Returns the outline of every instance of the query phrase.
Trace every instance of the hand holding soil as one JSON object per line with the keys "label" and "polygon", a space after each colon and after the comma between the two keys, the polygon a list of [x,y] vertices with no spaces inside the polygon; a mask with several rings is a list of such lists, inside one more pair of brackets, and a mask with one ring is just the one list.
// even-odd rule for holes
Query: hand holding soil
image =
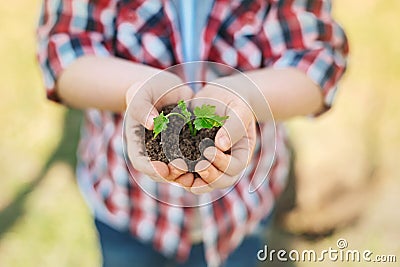
{"label": "hand holding soil", "polygon": [[[127,111],[126,122],[128,155],[134,168],[158,182],[169,182],[176,183],[193,193],[200,194],[210,192],[215,189],[223,189],[234,185],[249,162],[254,149],[256,136],[254,116],[245,101],[230,91],[214,85],[206,85],[194,98],[190,97],[191,89],[185,86],[177,87],[168,94],[158,94],[153,86],[148,94],[144,89],[142,93],[134,95],[133,101]],[[157,101],[153,104],[149,99]],[[183,99],[190,100],[185,103]],[[157,99],[155,95],[161,96]]]}
{"label": "hand holding soil", "polygon": [[[177,76],[171,73],[165,72],[158,75],[164,75],[158,79],[151,79],[144,84],[134,84],[127,90],[126,98],[128,107],[126,111],[125,126],[126,143],[127,153],[131,164],[136,170],[148,176],[155,181],[160,182],[175,180],[179,178],[193,180],[193,174],[187,172],[187,168],[183,161],[177,160],[173,164],[160,161],[151,161],[147,155],[144,146],[144,132],[143,127],[149,130],[153,130],[154,126],[153,119],[159,115],[158,111],[164,106],[175,104],[182,99],[186,100],[193,98],[193,91],[187,86],[181,86],[177,89],[171,90],[170,89],[182,84],[182,80]],[[174,166],[179,166],[179,169]]]}
{"label": "hand holding soil", "polygon": [[192,104],[198,106],[208,102],[211,98],[216,105],[216,113],[229,117],[223,126],[217,132],[215,138],[215,147],[210,147],[206,148],[203,154],[206,160],[202,160],[196,165],[195,170],[201,178],[195,180],[192,186],[192,191],[199,194],[209,192],[215,189],[221,189],[229,187],[235,184],[248,164],[253,153],[256,141],[256,123],[254,115],[245,100],[228,90],[212,84],[208,84],[196,94]]}

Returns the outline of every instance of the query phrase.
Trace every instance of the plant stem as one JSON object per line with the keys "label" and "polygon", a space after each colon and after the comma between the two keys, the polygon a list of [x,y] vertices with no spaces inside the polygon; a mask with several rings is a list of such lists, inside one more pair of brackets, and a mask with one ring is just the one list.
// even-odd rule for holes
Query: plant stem
{"label": "plant stem", "polygon": [[192,136],[196,136],[197,132],[197,131],[193,126],[192,122],[190,121],[187,122],[189,129],[189,130]]}

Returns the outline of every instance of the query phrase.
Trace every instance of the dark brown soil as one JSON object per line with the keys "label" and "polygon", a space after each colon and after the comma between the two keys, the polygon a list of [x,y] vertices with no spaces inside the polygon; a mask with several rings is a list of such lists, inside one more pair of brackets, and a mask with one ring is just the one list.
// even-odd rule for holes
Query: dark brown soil
{"label": "dark brown soil", "polygon": [[[207,147],[214,145],[215,136],[219,128],[207,129],[203,129],[197,132],[196,136],[191,136],[188,126],[184,124],[184,120],[178,116],[171,115],[169,118],[170,121],[166,130],[155,138],[153,138],[153,132],[145,129],[145,145],[147,156],[149,156],[152,161],[160,161],[167,163],[175,159],[180,158],[184,159],[188,167],[189,172],[194,172],[195,164],[201,160],[205,159],[202,154]],[[175,107],[175,105],[170,105],[161,109],[163,110],[165,115],[169,114]],[[180,112],[176,108],[173,112]]]}

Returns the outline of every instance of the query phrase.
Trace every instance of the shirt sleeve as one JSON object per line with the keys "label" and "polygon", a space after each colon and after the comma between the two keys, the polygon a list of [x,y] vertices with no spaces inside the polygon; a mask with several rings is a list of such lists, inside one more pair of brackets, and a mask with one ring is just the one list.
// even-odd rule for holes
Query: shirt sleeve
{"label": "shirt sleeve", "polygon": [[37,55],[43,76],[48,98],[55,101],[60,101],[56,92],[56,80],[63,69],[64,69],[80,56],[87,55],[108,56],[111,54],[114,32],[114,26],[116,7],[116,0],[43,0],[39,23],[37,30]]}
{"label": "shirt sleeve", "polygon": [[347,39],[343,30],[333,19],[331,13],[331,6],[332,4],[330,0],[272,0],[271,10],[265,25],[265,32],[270,43],[270,47],[273,61],[265,62],[266,65],[271,65],[276,68],[294,67],[305,73],[308,77],[320,87],[324,100],[325,108],[321,113],[331,107],[336,91],[338,82],[346,68],[348,51],[349,51]]}

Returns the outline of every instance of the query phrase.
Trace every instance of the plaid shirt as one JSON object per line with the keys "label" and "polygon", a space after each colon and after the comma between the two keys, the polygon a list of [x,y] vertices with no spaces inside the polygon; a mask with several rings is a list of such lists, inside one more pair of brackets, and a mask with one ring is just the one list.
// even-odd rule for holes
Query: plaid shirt
{"label": "plaid shirt", "polygon": [[[239,1],[215,0],[211,10],[208,22],[201,33],[200,50],[200,59],[223,63],[243,71],[268,67],[282,68],[294,67],[302,71],[320,86],[327,108],[332,103],[337,83],[345,69],[348,48],[346,38],[341,28],[331,17],[331,0],[277,0]],[[38,54],[49,99],[58,101],[54,83],[61,71],[77,58],[84,55],[115,56],[159,68],[165,68],[183,61],[177,12],[171,0],[138,1],[118,0],[44,0],[38,31]],[[189,233],[194,209],[169,206],[150,197],[134,182],[129,183],[129,176],[123,156],[122,129],[122,115],[88,108],[86,112],[78,154],[79,158],[77,173],[79,186],[93,211],[98,218],[119,229],[128,228],[134,236],[145,242],[152,242],[157,250],[168,256],[183,260],[189,255],[191,244]],[[285,144],[285,135],[281,125],[277,125],[275,138],[276,150],[275,156],[270,148],[258,149],[247,173],[228,195],[200,208],[206,258],[210,266],[218,266],[240,242],[246,234],[250,233],[271,210],[277,197],[285,185],[289,162],[289,154]],[[273,164],[267,180],[252,194],[247,191],[251,177],[265,176],[268,169],[268,160],[273,158]],[[182,197],[185,193],[175,189],[170,191],[169,185],[156,185],[153,189],[172,198]],[[148,179],[136,172],[137,179]],[[261,164],[256,170],[255,163],[258,159]],[[264,136],[263,141],[272,137]]]}

